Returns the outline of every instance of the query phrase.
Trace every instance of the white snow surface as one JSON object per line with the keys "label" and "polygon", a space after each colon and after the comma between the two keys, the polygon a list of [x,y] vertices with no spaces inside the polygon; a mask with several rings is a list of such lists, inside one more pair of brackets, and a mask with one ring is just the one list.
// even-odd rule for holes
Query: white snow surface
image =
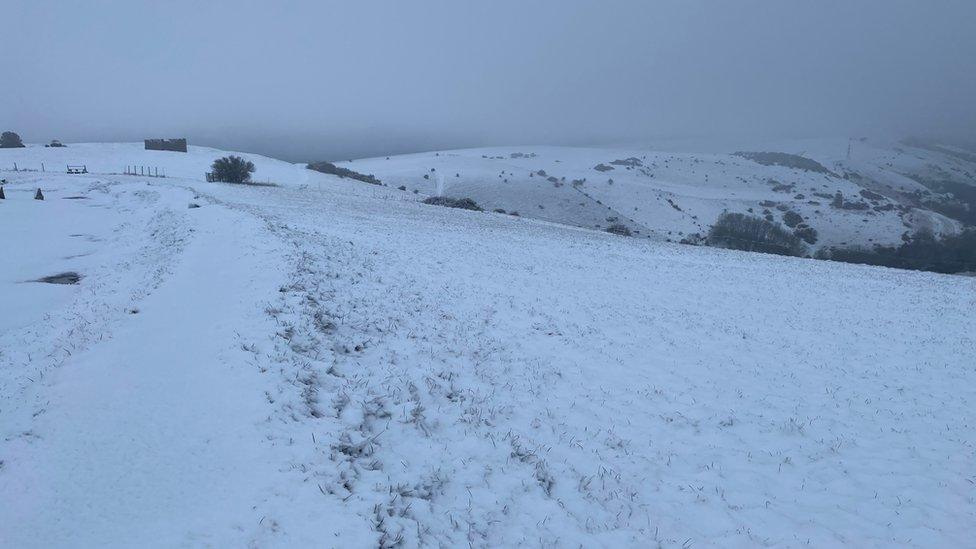
{"label": "white snow surface", "polygon": [[[6,196],[0,207],[0,474],[0,547],[511,547],[971,546],[976,516],[976,279],[711,249],[613,235],[551,222],[419,204],[414,193],[341,179],[255,155],[256,179],[277,182],[276,188],[207,183],[199,180],[219,151],[193,147],[188,154],[143,151],[141,145],[70,145],[64,149],[0,150]],[[128,164],[163,166],[167,179],[118,175]],[[84,276],[77,285],[41,284],[32,280],[70,270]],[[53,173],[67,163],[88,164],[88,175]],[[38,186],[47,199],[31,200]]]}

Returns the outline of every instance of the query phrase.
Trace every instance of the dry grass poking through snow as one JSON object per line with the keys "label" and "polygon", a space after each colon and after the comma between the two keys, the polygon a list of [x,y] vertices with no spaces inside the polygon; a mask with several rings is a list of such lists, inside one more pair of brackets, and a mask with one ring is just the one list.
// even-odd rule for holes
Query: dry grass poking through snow
{"label": "dry grass poking through snow", "polygon": [[664,246],[489,216],[461,217],[398,203],[279,190],[222,197],[266,218],[276,234],[291,245],[290,282],[268,309],[279,325],[275,348],[262,362],[281,384],[269,398],[280,406],[280,419],[308,424],[315,434],[303,462],[293,465],[308,485],[367,519],[380,546],[452,545],[639,546],[896,544],[965,543],[976,508],[972,493],[971,402],[974,398],[972,280],[700,249]]}

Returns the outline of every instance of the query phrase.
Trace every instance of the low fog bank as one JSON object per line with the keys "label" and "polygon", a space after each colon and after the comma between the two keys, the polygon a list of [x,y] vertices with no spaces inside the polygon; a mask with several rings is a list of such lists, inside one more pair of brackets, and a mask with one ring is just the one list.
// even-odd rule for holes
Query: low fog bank
{"label": "low fog bank", "polygon": [[862,0],[858,1],[744,0],[724,3],[693,0],[528,3],[509,0],[476,4],[423,0],[415,2],[257,4],[218,0],[202,5],[185,0],[163,3],[101,2],[96,5],[39,0],[4,3],[0,15],[6,23],[0,67],[0,124],[31,141],[131,141],[149,137],[187,137],[194,143],[257,152],[296,161],[366,157],[427,150],[495,145],[597,145],[672,139],[730,140],[841,136],[931,137],[973,147],[976,142],[976,71],[971,70],[976,51],[976,3],[969,1]]}

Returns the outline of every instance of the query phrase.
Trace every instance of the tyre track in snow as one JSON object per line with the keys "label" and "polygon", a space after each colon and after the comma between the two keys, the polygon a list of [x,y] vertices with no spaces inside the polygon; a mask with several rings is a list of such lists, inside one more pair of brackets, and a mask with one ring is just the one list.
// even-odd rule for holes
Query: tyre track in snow
{"label": "tyre track in snow", "polygon": [[44,395],[49,376],[74,356],[101,342],[111,338],[116,328],[141,301],[163,282],[192,235],[184,217],[169,204],[160,203],[160,194],[142,185],[117,186],[95,179],[80,195],[112,200],[107,207],[119,213],[111,238],[104,243],[104,248],[112,250],[110,260],[91,272],[86,272],[79,291],[68,307],[48,313],[43,320],[32,325],[0,335],[0,386],[5,404],[0,411],[3,422],[3,437],[8,442],[20,438],[30,439],[38,436],[31,427],[33,419],[43,415],[47,405]]}
{"label": "tyre track in snow", "polygon": [[[270,439],[269,407],[263,398],[266,381],[254,366],[252,350],[245,342],[272,329],[261,304],[280,284],[276,243],[261,232],[260,221],[214,204],[186,210],[192,194],[184,189],[138,190],[137,200],[116,205],[116,209],[151,212],[160,195],[166,199],[147,225],[130,227],[146,237],[135,256],[124,255],[118,273],[123,287],[95,287],[139,310],[107,307],[95,325],[106,336],[82,346],[55,364],[39,397],[44,399],[46,412],[32,419],[31,436],[8,440],[4,447],[4,466],[0,471],[0,499],[18,502],[6,508],[0,526],[0,545],[15,547],[92,546],[129,547],[308,545],[321,540],[341,511],[320,504],[314,513],[282,486],[291,448]],[[285,509],[291,530],[285,535],[274,516]]]}

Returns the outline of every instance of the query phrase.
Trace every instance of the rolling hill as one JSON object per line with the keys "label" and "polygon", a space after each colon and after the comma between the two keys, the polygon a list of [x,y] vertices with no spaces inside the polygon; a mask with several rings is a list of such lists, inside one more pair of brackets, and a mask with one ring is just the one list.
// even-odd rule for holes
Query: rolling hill
{"label": "rolling hill", "polygon": [[377,176],[386,185],[429,196],[469,197],[490,211],[498,209],[528,217],[600,230],[618,222],[641,235],[660,240],[695,242],[708,231],[722,212],[744,213],[813,228],[817,236],[811,243],[811,252],[826,246],[899,245],[903,235],[925,230],[937,235],[957,233],[964,225],[976,225],[976,156],[944,146],[877,142],[870,140],[822,140],[762,145],[762,151],[719,154],[673,153],[634,148],[608,149],[552,147],[511,147],[445,151],[344,162],[340,166]]}
{"label": "rolling hill", "polygon": [[[855,197],[856,184],[823,156],[809,155],[835,175],[762,166],[741,157],[556,149],[465,151],[402,158],[352,162],[353,170],[376,173],[387,186],[366,184],[255,155],[256,178],[277,186],[206,183],[202,173],[224,151],[195,147],[185,154],[141,151],[141,145],[70,145],[65,149],[0,150],[6,198],[0,204],[0,498],[2,547],[296,547],[539,546],[543,547],[914,546],[966,546],[976,517],[974,494],[976,279],[668,243],[667,232],[701,231],[722,208],[773,199],[798,208],[811,187]],[[443,194],[472,195],[489,207],[524,210],[522,217],[421,204],[437,182],[422,175],[449,172]],[[634,225],[654,239],[625,238],[592,229],[630,208]],[[865,179],[910,162],[907,154],[860,166]],[[166,179],[119,174],[131,164],[160,166]],[[552,184],[538,170],[557,177],[588,173],[581,189]],[[853,210],[825,210],[834,221],[861,228]],[[593,166],[619,159],[634,164],[591,175]],[[893,210],[880,210],[870,220],[903,223]],[[606,207],[580,227],[569,215],[598,209]],[[87,164],[88,174],[65,175],[61,164]],[[769,176],[796,187],[789,193],[772,190]],[[919,211],[918,218],[955,226],[935,213]]]}

